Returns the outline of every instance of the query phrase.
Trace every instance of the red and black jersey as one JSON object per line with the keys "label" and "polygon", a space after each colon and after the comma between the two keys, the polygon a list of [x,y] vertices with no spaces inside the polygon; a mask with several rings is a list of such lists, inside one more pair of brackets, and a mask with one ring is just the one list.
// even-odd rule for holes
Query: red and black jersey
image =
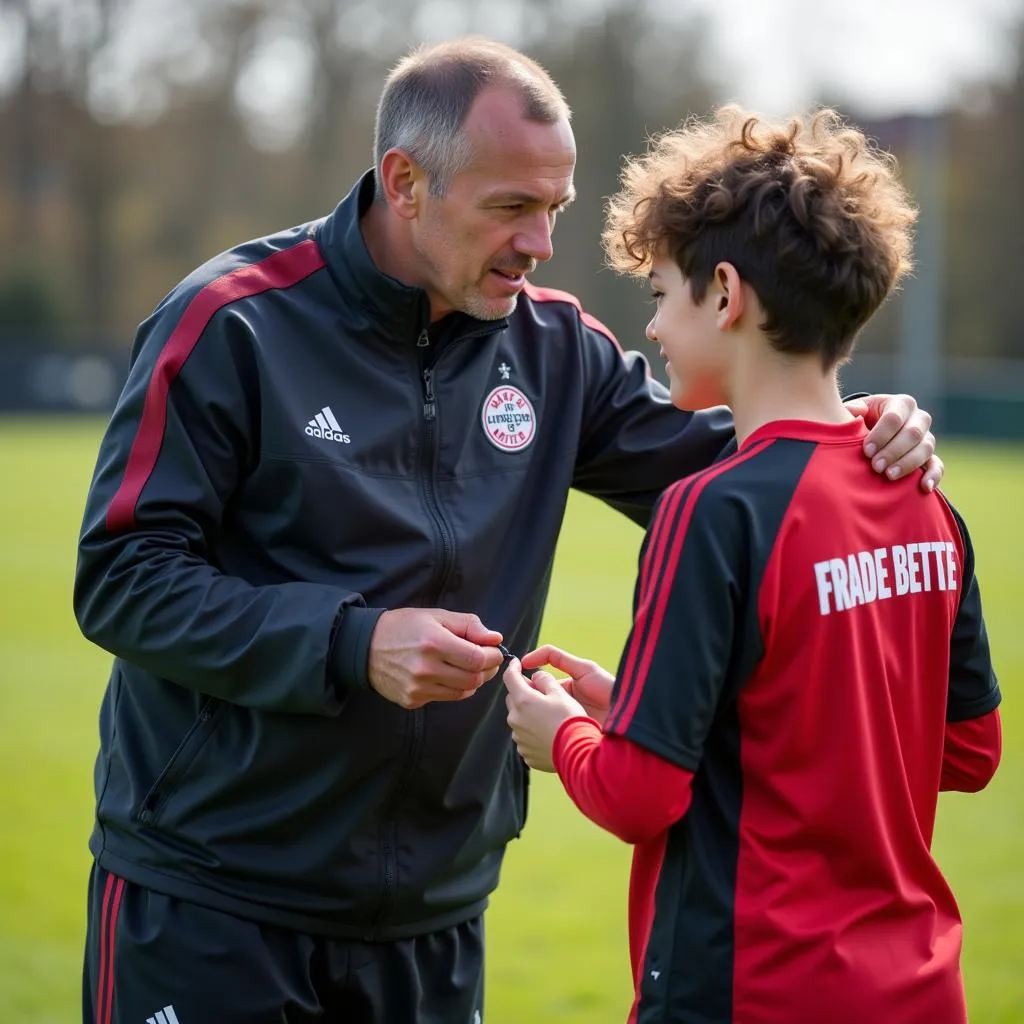
{"label": "red and black jersey", "polygon": [[671,486],[662,497],[641,552],[634,625],[624,652],[603,739],[592,720],[570,720],[555,737],[554,760],[570,795],[587,814],[637,846],[631,883],[630,940],[636,987],[632,1021],[768,1024],[961,1024],[966,1018],[959,960],[962,927],[954,898],[930,852],[939,788],[980,788],[993,773],[999,750],[998,700],[967,529],[942,495],[921,493],[916,479],[893,484],[875,474],[861,452],[865,429],[859,420],[841,426],[789,421],[770,423],[748,438],[735,456]]}

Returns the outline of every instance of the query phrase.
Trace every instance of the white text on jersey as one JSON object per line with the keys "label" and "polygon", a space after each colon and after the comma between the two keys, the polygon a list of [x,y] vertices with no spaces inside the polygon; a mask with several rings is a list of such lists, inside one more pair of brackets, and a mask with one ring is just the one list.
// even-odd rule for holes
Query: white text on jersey
{"label": "white text on jersey", "polygon": [[828,559],[814,564],[820,613],[826,615],[833,611],[845,611],[857,606],[893,597],[930,591],[954,591],[958,588],[955,545],[947,540],[905,544],[853,553],[843,557]]}

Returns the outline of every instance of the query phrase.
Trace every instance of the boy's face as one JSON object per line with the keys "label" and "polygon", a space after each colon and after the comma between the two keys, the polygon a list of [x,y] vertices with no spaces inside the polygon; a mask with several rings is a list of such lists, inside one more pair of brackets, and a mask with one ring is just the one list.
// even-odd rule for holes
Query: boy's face
{"label": "boy's face", "polygon": [[662,256],[654,260],[649,276],[652,294],[655,298],[657,309],[646,330],[647,339],[660,346],[660,353],[666,361],[672,402],[677,408],[690,410],[728,403],[727,387],[732,345],[730,337],[720,329],[718,313],[719,299],[717,282],[712,280],[700,305],[693,301],[690,285],[673,259]]}

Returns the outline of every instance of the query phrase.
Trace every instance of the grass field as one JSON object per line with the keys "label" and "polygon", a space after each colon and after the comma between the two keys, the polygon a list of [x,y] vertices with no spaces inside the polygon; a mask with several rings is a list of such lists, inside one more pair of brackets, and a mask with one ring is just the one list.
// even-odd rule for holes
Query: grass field
{"label": "grass field", "polygon": [[[70,594],[77,528],[102,424],[89,420],[0,420],[0,478],[5,482],[0,511],[0,1020],[4,1024],[69,1024],[79,1014],[81,945],[92,806],[91,773],[97,738],[97,710],[110,658],[83,641],[72,618]],[[944,443],[949,492],[971,525],[996,662],[1004,691],[1005,760],[994,784],[979,796],[946,795],[941,800],[936,852],[959,898],[966,924],[964,966],[973,1024],[1024,1023],[1024,757],[1024,714],[1017,696],[1024,677],[1024,631],[1017,620],[1024,557],[1014,538],[1024,506],[1024,449]],[[628,848],[581,819],[549,777],[534,775],[529,828],[508,854],[501,888],[489,913],[488,1024],[597,1024],[624,1021],[630,996],[624,931]],[[627,626],[639,531],[592,501],[573,498],[560,550],[544,637],[614,667]]]}

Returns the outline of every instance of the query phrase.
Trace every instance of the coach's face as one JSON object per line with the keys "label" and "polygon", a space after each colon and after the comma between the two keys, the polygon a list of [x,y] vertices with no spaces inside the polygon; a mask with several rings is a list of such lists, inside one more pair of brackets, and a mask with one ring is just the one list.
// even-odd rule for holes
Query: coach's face
{"label": "coach's face", "polygon": [[471,108],[464,125],[470,156],[466,165],[454,175],[443,198],[430,195],[427,181],[422,182],[412,234],[415,251],[425,273],[425,287],[430,296],[433,320],[457,309],[484,320],[500,319],[512,312],[529,273],[552,256],[552,234],[557,214],[573,197],[573,174],[576,154],[574,139],[568,120],[543,125],[523,118],[521,99],[507,90],[494,88],[483,91]]}

